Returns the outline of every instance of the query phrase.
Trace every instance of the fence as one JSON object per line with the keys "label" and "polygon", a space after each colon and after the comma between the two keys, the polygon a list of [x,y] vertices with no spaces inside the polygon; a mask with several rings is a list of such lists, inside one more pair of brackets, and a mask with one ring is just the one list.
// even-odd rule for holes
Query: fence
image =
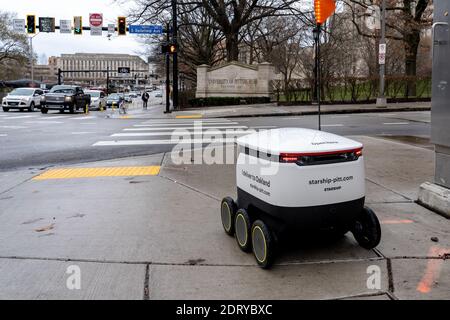
{"label": "fence", "polygon": [[[341,78],[326,78],[322,79],[321,92],[322,99],[324,103],[334,104],[341,103],[363,103],[376,101],[379,91],[379,77],[343,77]],[[386,83],[385,94],[389,101],[414,101],[427,100],[431,98],[431,76],[386,76]],[[286,87],[284,81],[279,80],[273,81],[275,100],[281,104],[311,104],[315,96],[314,89],[314,80],[310,79],[303,79],[299,80],[291,80]]]}

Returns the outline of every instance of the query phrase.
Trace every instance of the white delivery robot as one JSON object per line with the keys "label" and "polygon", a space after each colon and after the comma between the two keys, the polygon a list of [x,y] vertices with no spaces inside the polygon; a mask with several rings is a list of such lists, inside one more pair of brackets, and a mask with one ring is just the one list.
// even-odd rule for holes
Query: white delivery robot
{"label": "white delivery robot", "polygon": [[263,268],[269,268],[274,258],[275,243],[282,239],[285,234],[324,231],[339,237],[351,231],[360,245],[368,250],[374,248],[380,243],[381,231],[379,222],[373,211],[365,206],[365,178],[364,159],[362,155],[363,145],[358,142],[336,135],[320,131],[297,128],[280,128],[282,129],[265,130],[242,137],[237,140],[239,154],[236,169],[238,201],[228,197],[223,199],[221,205],[221,216],[223,228],[228,235],[235,236],[239,248],[246,252],[252,251],[259,266]]}

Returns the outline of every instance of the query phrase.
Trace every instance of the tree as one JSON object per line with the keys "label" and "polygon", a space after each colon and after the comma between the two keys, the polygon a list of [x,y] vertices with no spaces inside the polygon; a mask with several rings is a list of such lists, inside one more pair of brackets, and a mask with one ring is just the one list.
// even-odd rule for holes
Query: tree
{"label": "tree", "polygon": [[[179,19],[184,22],[180,27],[182,28],[187,25],[194,25],[199,26],[206,25],[221,32],[225,39],[226,57],[228,61],[238,60],[239,54],[239,45],[242,39],[240,35],[243,28],[252,22],[274,16],[283,16],[297,14],[302,14],[296,5],[297,0],[199,0],[195,1],[185,0],[178,0]],[[137,20],[146,21],[161,21],[161,19],[168,21],[171,16],[171,2],[164,0],[135,0],[136,7],[133,11],[133,18]],[[190,14],[197,11],[200,11],[208,16],[210,21],[206,22],[201,20],[193,19],[189,19]],[[191,16],[195,18],[195,14]]]}
{"label": "tree", "polygon": [[[431,8],[432,0],[387,0],[386,8],[387,14],[386,24],[387,28],[387,38],[403,42],[404,52],[404,67],[406,76],[415,77],[417,73],[417,59],[422,31],[430,26],[432,22],[432,12]],[[364,15],[367,8],[372,5],[380,5],[380,0],[343,0],[348,6],[353,14],[353,22],[360,35],[368,37],[375,38],[377,36],[368,32],[359,23]],[[407,96],[415,96],[415,87],[414,83],[408,83]]]}
{"label": "tree", "polygon": [[27,39],[25,34],[18,33],[13,31],[11,27],[13,15],[7,12],[0,12],[0,62],[5,62],[8,60],[13,60],[17,61],[21,60],[28,55],[29,48],[28,46]]}

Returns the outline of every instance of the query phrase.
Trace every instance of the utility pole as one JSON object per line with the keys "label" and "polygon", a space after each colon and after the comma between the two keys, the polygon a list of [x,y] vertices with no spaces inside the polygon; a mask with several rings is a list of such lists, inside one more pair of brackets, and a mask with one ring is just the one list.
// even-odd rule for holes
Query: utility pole
{"label": "utility pole", "polygon": [[[386,107],[387,101],[385,95],[385,61],[379,61],[380,65],[379,75],[380,79],[380,87],[379,96],[377,99],[377,107]],[[379,51],[380,52],[381,47],[386,48],[386,0],[382,0],[380,11],[381,27],[381,33]],[[386,51],[384,49],[385,53],[386,55]]]}
{"label": "utility pole", "polygon": [[318,110],[318,129],[320,132],[321,128],[321,76],[320,53],[320,41],[321,25],[317,24],[313,31],[315,43],[315,78],[316,76],[315,82],[317,98]]}
{"label": "utility pole", "polygon": [[30,39],[30,64],[31,76],[31,80],[34,81],[34,70],[33,47],[33,36],[31,36]]}
{"label": "utility pole", "polygon": [[[165,64],[166,62],[166,109],[164,113],[171,113],[170,108],[170,54],[168,50],[167,50],[165,58],[166,59]],[[171,24],[167,23],[166,28],[166,41],[169,46],[170,40],[170,25]]]}
{"label": "utility pole", "polygon": [[178,49],[178,32],[177,9],[177,0],[172,0],[172,17],[173,21],[172,26],[173,28],[172,33],[173,31],[172,37],[173,45],[174,45],[176,49],[174,53],[173,54],[173,105],[175,110],[179,109],[178,108],[178,59],[177,55]]}

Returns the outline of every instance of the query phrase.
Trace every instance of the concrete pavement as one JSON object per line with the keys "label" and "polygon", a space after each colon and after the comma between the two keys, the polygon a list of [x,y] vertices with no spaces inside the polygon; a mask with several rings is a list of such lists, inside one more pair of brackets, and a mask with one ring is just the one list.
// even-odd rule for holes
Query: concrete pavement
{"label": "concrete pavement", "polygon": [[[367,203],[378,215],[382,224],[382,241],[377,249],[368,251],[360,248],[350,234],[333,244],[314,239],[304,239],[291,248],[282,249],[273,270],[265,271],[258,269],[253,256],[240,252],[234,239],[225,235],[220,224],[219,207],[221,198],[228,195],[235,197],[234,165],[174,165],[170,153],[81,164],[77,168],[101,168],[162,166],[158,175],[38,180],[32,179],[48,169],[0,173],[0,299],[304,299],[450,299],[450,227],[448,220],[414,203],[420,183],[431,179],[433,172],[433,152],[429,149],[373,137],[353,136],[364,143],[367,175]],[[81,288],[73,290],[67,288],[70,266],[78,266],[81,272]],[[381,275],[380,288],[367,287],[369,267],[378,269]]]}

